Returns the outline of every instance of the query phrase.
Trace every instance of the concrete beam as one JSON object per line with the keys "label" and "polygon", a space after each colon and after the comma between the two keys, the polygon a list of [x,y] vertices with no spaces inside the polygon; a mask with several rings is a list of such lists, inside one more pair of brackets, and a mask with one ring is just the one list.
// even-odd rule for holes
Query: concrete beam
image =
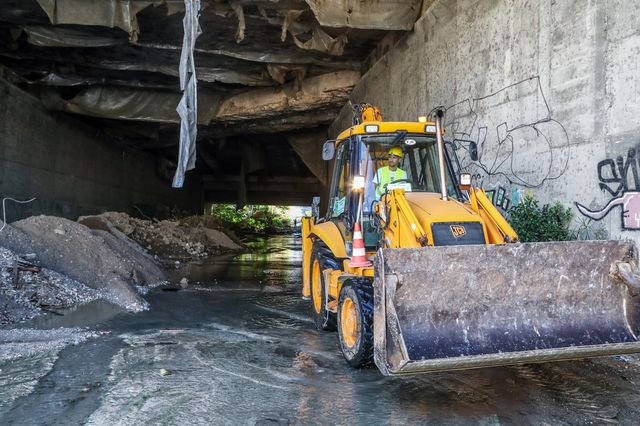
{"label": "concrete beam", "polygon": [[247,176],[244,182],[241,176],[227,176],[222,180],[218,180],[211,176],[204,176],[205,202],[232,203],[237,203],[239,190],[244,191],[244,202],[251,204],[284,205],[310,205],[312,197],[320,194],[321,186],[316,178],[312,177],[283,176],[271,177]]}
{"label": "concrete beam", "polygon": [[280,89],[255,89],[224,99],[211,123],[229,123],[276,117],[280,115],[306,111],[334,106],[338,107],[347,101],[352,89],[360,78],[360,73],[356,71],[339,71],[308,78],[302,81],[299,92],[295,90],[294,84],[288,84]]}

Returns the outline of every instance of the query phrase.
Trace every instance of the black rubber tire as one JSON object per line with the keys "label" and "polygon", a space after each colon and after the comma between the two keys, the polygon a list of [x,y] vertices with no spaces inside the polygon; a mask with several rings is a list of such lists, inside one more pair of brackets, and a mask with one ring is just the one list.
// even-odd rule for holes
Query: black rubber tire
{"label": "black rubber tire", "polygon": [[320,273],[320,279],[322,294],[322,305],[319,312],[317,313],[314,305],[313,288],[313,266],[317,259],[320,266],[320,271],[327,269],[340,269],[337,261],[330,249],[320,240],[316,240],[313,246],[311,258],[310,277],[310,282],[312,294],[310,300],[310,311],[315,325],[318,330],[331,331],[336,331],[336,313],[328,311],[325,303],[326,297],[326,285],[324,275]]}
{"label": "black rubber tire", "polygon": [[[337,325],[341,350],[345,359],[350,366],[357,368],[370,367],[373,363],[373,317],[374,301],[373,288],[370,280],[358,279],[354,279],[346,282],[342,288],[340,293],[337,317],[338,322]],[[345,343],[343,336],[341,320],[341,316],[344,300],[350,298],[356,307],[357,327],[357,336],[356,341],[352,348]]]}

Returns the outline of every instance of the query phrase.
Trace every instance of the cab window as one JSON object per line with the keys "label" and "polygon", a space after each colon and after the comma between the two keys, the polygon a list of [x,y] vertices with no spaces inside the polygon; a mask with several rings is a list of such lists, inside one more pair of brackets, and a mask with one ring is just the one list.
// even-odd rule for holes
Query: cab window
{"label": "cab window", "polygon": [[349,143],[344,142],[338,148],[334,170],[334,175],[332,181],[334,186],[331,189],[331,193],[329,209],[330,211],[329,218],[337,218],[342,216],[345,212],[347,208],[348,190],[348,179],[350,172],[350,163],[349,158],[350,156]]}

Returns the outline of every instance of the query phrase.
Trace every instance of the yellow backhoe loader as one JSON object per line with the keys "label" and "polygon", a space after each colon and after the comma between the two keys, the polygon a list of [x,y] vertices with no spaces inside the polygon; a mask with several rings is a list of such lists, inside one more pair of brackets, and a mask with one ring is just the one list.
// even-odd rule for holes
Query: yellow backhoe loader
{"label": "yellow backhoe loader", "polygon": [[[359,367],[374,363],[385,376],[573,359],[640,352],[640,275],[637,270],[638,256],[634,242],[627,241],[583,241],[540,243],[518,243],[518,236],[482,190],[472,186],[470,175],[461,174],[454,144],[444,141],[441,111],[436,112],[432,122],[421,116],[416,122],[384,122],[378,108],[361,104],[354,115],[354,125],[323,146],[323,159],[334,161],[327,213],[322,217],[303,217],[303,297],[308,298],[317,329],[337,331],[342,352],[349,365]],[[389,151],[402,154],[397,175],[403,179],[383,183],[379,171],[386,164]],[[472,158],[478,154],[472,142],[467,148]]]}

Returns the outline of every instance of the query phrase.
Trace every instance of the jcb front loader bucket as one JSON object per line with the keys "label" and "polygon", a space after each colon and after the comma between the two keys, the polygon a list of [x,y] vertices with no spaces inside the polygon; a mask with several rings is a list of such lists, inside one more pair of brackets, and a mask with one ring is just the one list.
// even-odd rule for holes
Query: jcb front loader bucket
{"label": "jcb front loader bucket", "polygon": [[637,257],[635,245],[627,241],[583,241],[574,242],[432,247],[413,249],[383,249],[378,252],[374,285],[374,355],[376,364],[384,375],[408,374],[582,358],[607,355],[640,352],[640,276],[636,273]]}

